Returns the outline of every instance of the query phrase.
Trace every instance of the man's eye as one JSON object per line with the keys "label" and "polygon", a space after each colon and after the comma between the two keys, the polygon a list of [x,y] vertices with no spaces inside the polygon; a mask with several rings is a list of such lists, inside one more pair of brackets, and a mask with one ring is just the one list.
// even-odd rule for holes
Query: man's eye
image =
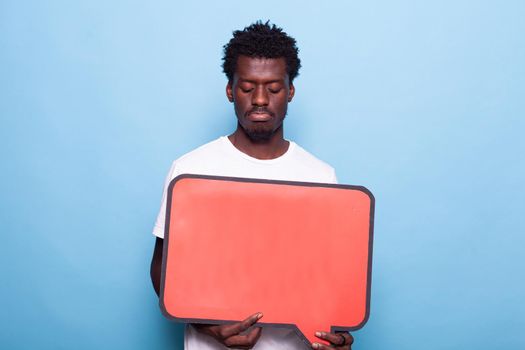
{"label": "man's eye", "polygon": [[240,87],[239,88],[242,92],[247,93],[253,91],[254,87],[249,84],[242,84],[238,86]]}
{"label": "man's eye", "polygon": [[270,93],[271,93],[275,94],[280,92],[281,90],[281,88],[276,88],[278,89],[269,89]]}

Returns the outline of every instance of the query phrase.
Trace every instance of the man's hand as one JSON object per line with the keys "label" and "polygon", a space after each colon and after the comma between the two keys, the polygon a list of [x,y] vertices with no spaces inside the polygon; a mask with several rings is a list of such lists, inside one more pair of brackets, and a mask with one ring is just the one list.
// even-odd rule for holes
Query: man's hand
{"label": "man's hand", "polygon": [[330,345],[323,344],[318,342],[312,344],[312,348],[318,350],[332,350],[336,349],[347,350],[351,350],[351,346],[354,340],[351,334],[347,333],[339,333],[319,332],[315,332],[315,336],[330,343]]}
{"label": "man's hand", "polygon": [[246,333],[243,333],[251,327],[263,316],[262,313],[257,313],[250,316],[243,321],[230,324],[220,325],[194,324],[192,325],[200,332],[209,335],[216,339],[220,343],[230,348],[246,349],[250,349],[254,347],[260,336],[262,331],[261,327],[254,327]]}

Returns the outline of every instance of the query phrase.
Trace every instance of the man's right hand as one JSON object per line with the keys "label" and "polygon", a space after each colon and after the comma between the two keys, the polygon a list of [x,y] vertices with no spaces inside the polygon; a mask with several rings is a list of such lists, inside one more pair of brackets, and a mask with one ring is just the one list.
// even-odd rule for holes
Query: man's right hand
{"label": "man's right hand", "polygon": [[213,337],[220,343],[230,348],[247,349],[253,348],[261,335],[262,327],[254,327],[246,333],[242,333],[246,331],[261,319],[263,315],[259,312],[250,316],[244,320],[239,322],[229,324],[221,325],[197,324],[193,324],[194,328],[198,331]]}

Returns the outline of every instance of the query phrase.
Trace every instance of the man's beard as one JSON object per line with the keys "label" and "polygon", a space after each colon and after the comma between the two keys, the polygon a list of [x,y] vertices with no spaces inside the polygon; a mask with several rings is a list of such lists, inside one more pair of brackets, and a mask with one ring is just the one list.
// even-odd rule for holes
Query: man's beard
{"label": "man's beard", "polygon": [[252,125],[252,127],[244,127],[240,122],[239,125],[251,141],[255,143],[264,143],[270,141],[271,139],[278,130],[282,128],[282,121],[276,129],[269,129],[264,127],[264,125]]}
{"label": "man's beard", "polygon": [[[275,129],[271,129],[265,128],[263,123],[262,125],[252,124],[252,127],[244,127],[240,122],[239,125],[244,131],[250,140],[255,143],[263,143],[268,142],[277,131],[282,128],[282,124],[286,115],[282,117],[282,118],[277,128]],[[275,114],[270,111],[264,107],[255,107],[249,111],[245,113],[244,118],[248,117],[249,114],[254,113],[266,113],[272,115],[275,119]]]}
{"label": "man's beard", "polygon": [[270,130],[264,129],[254,128],[252,129],[244,129],[248,137],[252,142],[257,143],[261,143],[268,142],[274,134],[276,130]]}

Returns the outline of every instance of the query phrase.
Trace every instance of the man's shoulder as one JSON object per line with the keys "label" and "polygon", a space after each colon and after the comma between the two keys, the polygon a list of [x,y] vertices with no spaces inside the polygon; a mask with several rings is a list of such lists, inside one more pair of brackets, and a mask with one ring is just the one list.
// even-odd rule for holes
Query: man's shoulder
{"label": "man's shoulder", "polygon": [[295,155],[299,160],[303,162],[319,168],[324,169],[328,171],[333,171],[334,168],[331,165],[315,156],[311,153],[299,145],[295,143],[294,146],[294,151]]}
{"label": "man's shoulder", "polygon": [[220,153],[223,146],[223,137],[219,137],[219,138],[204,144],[186,153],[174,161],[175,163],[180,164],[197,161],[201,161],[206,158],[213,157]]}
{"label": "man's shoulder", "polygon": [[326,179],[321,182],[337,182],[337,179],[335,169],[331,165],[315,156],[314,155],[297,144],[294,144],[294,157],[298,163],[302,165],[302,167],[306,168],[310,171],[320,174],[324,178]]}

